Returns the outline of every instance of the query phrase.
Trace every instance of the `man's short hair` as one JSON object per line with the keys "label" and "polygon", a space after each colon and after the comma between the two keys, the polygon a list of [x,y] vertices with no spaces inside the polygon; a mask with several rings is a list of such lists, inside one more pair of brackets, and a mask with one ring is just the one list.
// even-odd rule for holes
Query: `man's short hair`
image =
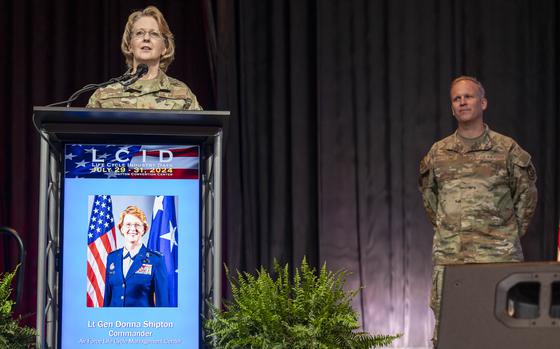
{"label": "man's short hair", "polygon": [[475,77],[464,75],[458,77],[453,80],[450,86],[450,91],[454,85],[460,81],[467,80],[477,85],[481,94],[481,97],[485,97],[485,90],[483,86],[480,81],[478,81]]}

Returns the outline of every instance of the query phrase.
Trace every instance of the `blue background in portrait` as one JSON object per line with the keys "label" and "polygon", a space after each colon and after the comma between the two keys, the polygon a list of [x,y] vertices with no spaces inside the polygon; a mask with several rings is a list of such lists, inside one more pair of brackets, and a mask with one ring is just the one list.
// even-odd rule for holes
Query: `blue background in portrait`
{"label": "blue background in portrait", "polygon": [[[170,346],[185,348],[199,348],[200,323],[199,250],[200,246],[199,219],[199,180],[143,179],[81,179],[65,179],[63,208],[64,212],[63,231],[61,245],[63,257],[62,270],[62,285],[60,342],[62,349],[81,347],[90,348],[114,348],[109,344],[78,344],[80,339],[93,339],[116,338],[108,336],[109,330],[124,331],[152,331],[152,337],[136,337],[136,339],[181,339],[183,344]],[[87,236],[89,215],[88,208],[88,197],[95,194],[118,196],[147,196],[168,195],[177,197],[177,222],[179,238],[178,307],[174,308],[87,308],[86,303],[86,290]],[[109,321],[113,322],[118,321],[160,321],[173,322],[175,327],[166,329],[134,328],[88,328],[88,321]],[[161,344],[148,345],[138,344],[113,344],[119,348],[161,348]],[[151,222],[151,211],[147,211],[148,221]],[[116,221],[121,212],[113,212]],[[117,228],[116,234],[120,234]]]}

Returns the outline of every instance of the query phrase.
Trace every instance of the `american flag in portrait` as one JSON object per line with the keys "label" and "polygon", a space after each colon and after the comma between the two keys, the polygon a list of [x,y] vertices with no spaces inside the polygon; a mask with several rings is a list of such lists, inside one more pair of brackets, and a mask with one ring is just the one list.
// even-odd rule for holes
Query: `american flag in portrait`
{"label": "american flag in portrait", "polygon": [[105,285],[106,265],[107,255],[112,251],[116,249],[116,238],[111,196],[109,195],[95,195],[91,210],[87,234],[87,307],[103,307],[103,302]]}

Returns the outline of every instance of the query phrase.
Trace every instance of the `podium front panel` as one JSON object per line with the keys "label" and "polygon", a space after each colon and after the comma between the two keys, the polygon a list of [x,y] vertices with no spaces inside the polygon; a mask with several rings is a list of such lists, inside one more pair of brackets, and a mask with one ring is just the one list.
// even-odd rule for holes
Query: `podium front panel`
{"label": "podium front panel", "polygon": [[201,190],[199,145],[93,144],[65,144],[61,218],[61,288],[59,292],[59,348],[124,348],[131,347],[156,348],[175,347],[200,348],[201,250],[200,212]]}

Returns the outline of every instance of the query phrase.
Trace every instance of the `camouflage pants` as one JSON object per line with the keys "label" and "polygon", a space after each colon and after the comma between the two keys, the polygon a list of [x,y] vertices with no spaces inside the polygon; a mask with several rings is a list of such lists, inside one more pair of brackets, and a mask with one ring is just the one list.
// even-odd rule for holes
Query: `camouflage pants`
{"label": "camouflage pants", "polygon": [[433,270],[432,277],[432,286],[430,298],[430,307],[434,313],[435,319],[435,324],[432,341],[435,349],[437,343],[438,335],[440,319],[440,310],[442,294],[443,280],[444,266],[440,265],[435,265]]}

